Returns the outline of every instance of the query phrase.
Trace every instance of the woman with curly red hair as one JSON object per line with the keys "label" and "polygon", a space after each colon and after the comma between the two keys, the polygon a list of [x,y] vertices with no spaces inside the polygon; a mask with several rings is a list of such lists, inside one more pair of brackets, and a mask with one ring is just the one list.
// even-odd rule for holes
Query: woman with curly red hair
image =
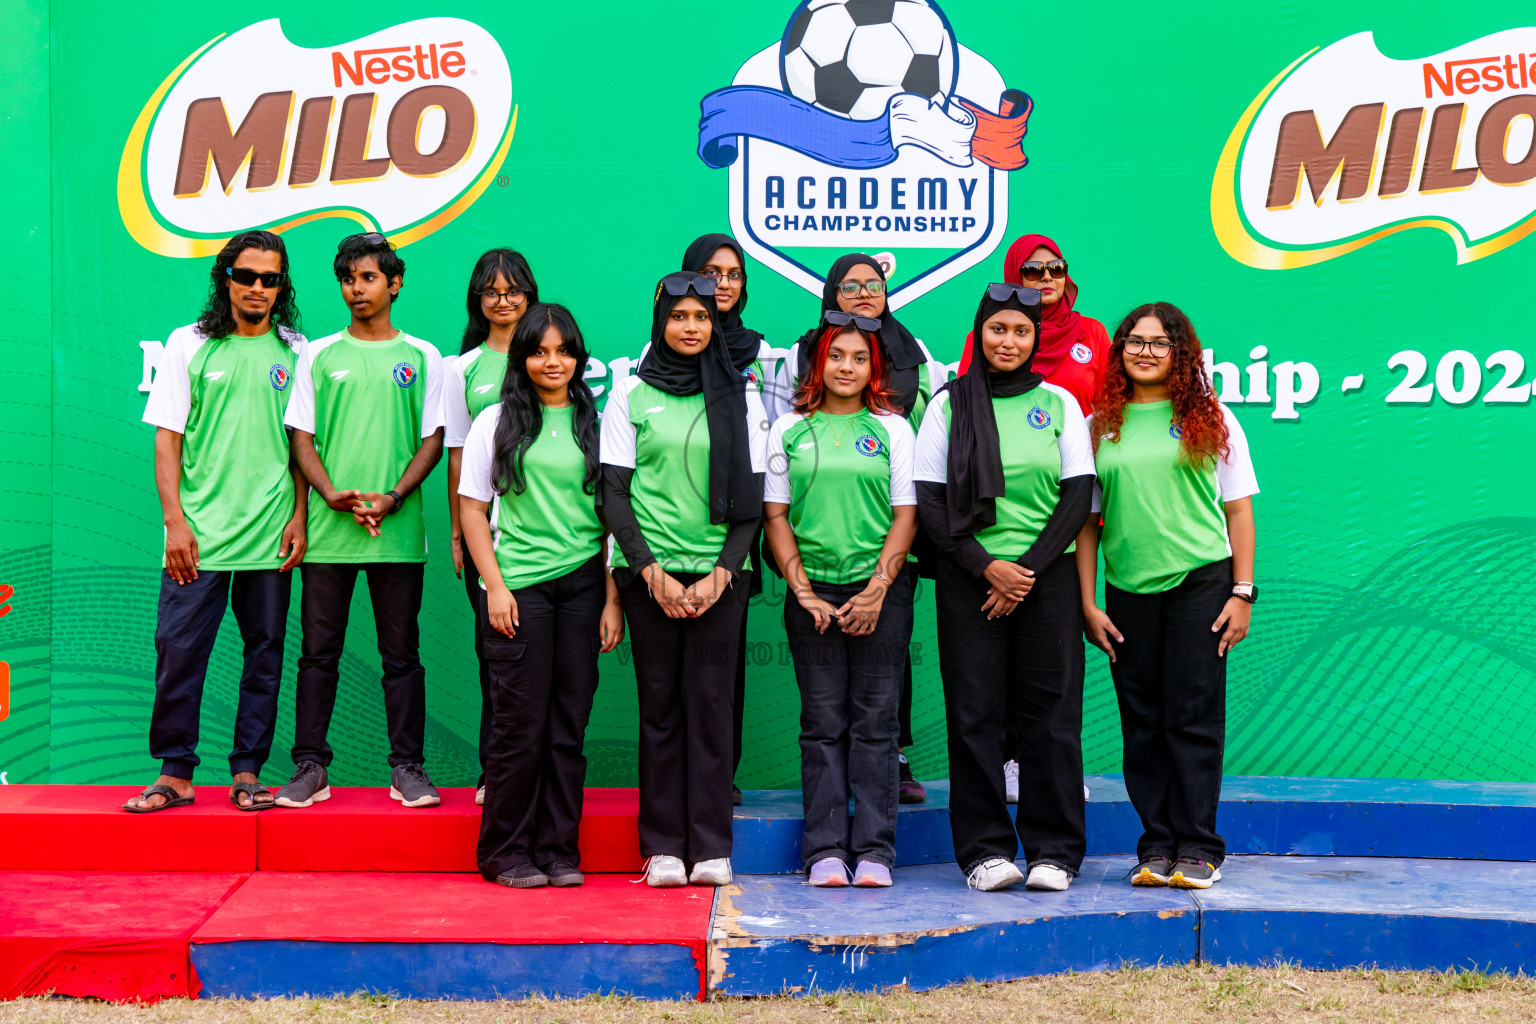
{"label": "woman with curly red hair", "polygon": [[[1122,720],[1124,777],[1128,795],[1143,824],[1133,885],[1206,888],[1219,879],[1226,844],[1215,828],[1222,774],[1225,728],[1226,653],[1246,636],[1257,591],[1253,578],[1255,542],[1252,497],[1258,490],[1245,436],[1235,416],[1218,402],[1203,366],[1200,343],[1188,318],[1173,304],[1156,302],[1133,309],[1115,331],[1104,381],[1088,425],[1097,469],[1094,512],[1078,538],[1076,551],[1086,634],[1109,658]],[[1105,610],[1095,603],[1096,563],[1101,541],[1105,566]]]}

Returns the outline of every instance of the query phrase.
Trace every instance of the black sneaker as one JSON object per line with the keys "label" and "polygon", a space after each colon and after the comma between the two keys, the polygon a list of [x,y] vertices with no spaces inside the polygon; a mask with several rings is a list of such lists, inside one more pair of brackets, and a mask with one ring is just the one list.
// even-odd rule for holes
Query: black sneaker
{"label": "black sneaker", "polygon": [[915,777],[904,755],[898,755],[898,788],[899,804],[920,804],[926,801],[926,789]]}
{"label": "black sneaker", "polygon": [[278,791],[274,801],[276,806],[288,808],[306,808],[317,802],[328,800],[331,796],[326,768],[315,761],[304,760],[298,763],[289,782]]}
{"label": "black sneaker", "polygon": [[1151,856],[1138,863],[1131,873],[1131,884],[1135,886],[1163,887],[1168,885],[1173,863],[1169,858],[1161,856]]}
{"label": "black sneaker", "polygon": [[549,884],[551,880],[533,864],[526,863],[516,867],[508,874],[498,875],[495,880],[497,884],[514,888],[528,888],[543,887]]}
{"label": "black sneaker", "polygon": [[741,806],[743,801],[743,794],[740,788],[733,784],[732,791],[732,806]]}
{"label": "black sneaker", "polygon": [[1167,883],[1170,887],[1205,889],[1221,878],[1219,867],[1207,861],[1181,857],[1174,866]]}
{"label": "black sneaker", "polygon": [[568,862],[560,861],[551,865],[545,873],[548,877],[548,885],[555,887],[572,887],[584,885],[584,876],[576,867]]}
{"label": "black sneaker", "polygon": [[404,807],[411,808],[435,806],[441,803],[440,795],[422,766],[418,764],[408,764],[395,767],[392,772],[390,794],[391,798],[402,802]]}

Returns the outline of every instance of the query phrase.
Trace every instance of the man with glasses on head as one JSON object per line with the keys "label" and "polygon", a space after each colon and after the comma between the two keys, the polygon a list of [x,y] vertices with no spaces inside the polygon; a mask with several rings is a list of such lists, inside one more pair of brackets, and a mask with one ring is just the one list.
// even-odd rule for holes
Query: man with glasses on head
{"label": "man with glasses on head", "polygon": [[334,707],[351,600],[359,571],[366,573],[376,626],[390,751],[391,797],[412,808],[438,805],[441,798],[424,770],[425,684],[419,653],[419,622],[427,554],[420,485],[442,455],[444,365],[435,347],[392,326],[392,307],[403,285],[404,263],[384,235],[368,233],[348,236],[339,245],[333,268],[352,317],[348,329],[310,345],[296,367],[293,399],[285,420],[293,432],[294,458],[311,486],[309,558],[304,567],[301,612],[303,639],[297,683],[293,779],[276,795],[279,807],[306,807],[330,797],[327,770],[333,756],[326,736]]}
{"label": "man with glasses on head", "polygon": [[274,733],[292,569],[305,556],[307,486],[292,466],[284,421],[296,358],[304,346],[283,241],[268,231],[250,231],[230,239],[213,262],[208,303],[196,323],[174,331],[166,343],[142,418],[155,427],[155,476],[164,515],[165,553],[157,611],[155,696],[150,725],[150,753],[162,763],[160,778],[124,808],[138,814],[193,804],[200,708],[209,661],[226,606],[231,605],[245,647],[232,740],[230,802],[244,812],[273,807],[273,797],[257,778],[269,754]]}

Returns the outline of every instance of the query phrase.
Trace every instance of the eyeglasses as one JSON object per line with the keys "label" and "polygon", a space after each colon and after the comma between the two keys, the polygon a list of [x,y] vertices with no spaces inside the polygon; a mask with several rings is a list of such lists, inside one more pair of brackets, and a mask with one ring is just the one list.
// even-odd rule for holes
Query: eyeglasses
{"label": "eyeglasses", "polygon": [[994,282],[988,284],[987,297],[996,302],[1005,302],[1012,298],[1016,298],[1021,304],[1028,306],[1040,306],[1041,294],[1039,290],[1024,286],[1000,282]]}
{"label": "eyeglasses", "polygon": [[738,284],[746,279],[744,273],[738,270],[732,270],[723,274],[718,270],[710,268],[706,268],[700,272],[702,276],[717,280],[724,278],[732,284]]}
{"label": "eyeglasses", "polygon": [[685,296],[690,290],[701,296],[714,296],[717,283],[713,277],[689,272],[675,272],[665,276],[658,285],[657,299],[663,291],[672,296]]}
{"label": "eyeglasses", "polygon": [[882,321],[877,318],[858,316],[839,310],[828,310],[823,313],[824,322],[833,326],[845,326],[851,323],[858,328],[867,333],[877,333],[882,328]]}
{"label": "eyeglasses", "polygon": [[847,281],[841,282],[836,286],[841,295],[845,298],[855,298],[863,289],[868,295],[878,297],[885,293],[886,283],[878,278],[864,281]]}
{"label": "eyeglasses", "polygon": [[526,294],[522,289],[514,289],[504,292],[499,292],[492,289],[488,289],[480,293],[480,298],[483,305],[487,307],[496,307],[504,298],[509,305],[515,305],[521,302]]}
{"label": "eyeglasses", "polygon": [[1068,274],[1068,263],[1062,259],[1056,259],[1048,262],[1030,261],[1023,263],[1021,267],[1021,275],[1024,281],[1040,281],[1048,274],[1053,278],[1066,278]]}
{"label": "eyeglasses", "polygon": [[1168,356],[1176,346],[1174,342],[1167,339],[1153,340],[1130,336],[1125,339],[1124,346],[1125,351],[1133,355],[1140,355],[1149,353],[1156,358],[1163,358]]}
{"label": "eyeglasses", "polygon": [[241,286],[250,287],[260,280],[262,287],[269,289],[276,289],[286,282],[287,274],[279,272],[257,272],[246,268],[226,267],[226,275]]}

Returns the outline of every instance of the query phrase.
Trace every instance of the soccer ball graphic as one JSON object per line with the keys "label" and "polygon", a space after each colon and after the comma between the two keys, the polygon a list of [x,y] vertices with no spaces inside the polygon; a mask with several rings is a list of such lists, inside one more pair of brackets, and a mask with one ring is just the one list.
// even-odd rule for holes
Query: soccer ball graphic
{"label": "soccer ball graphic", "polygon": [[893,96],[912,92],[940,104],[946,102],[956,80],[957,50],[951,29],[939,8],[928,0],[805,0],[791,17],[781,44],[781,75],[785,91],[814,106],[857,121],[881,118]]}

